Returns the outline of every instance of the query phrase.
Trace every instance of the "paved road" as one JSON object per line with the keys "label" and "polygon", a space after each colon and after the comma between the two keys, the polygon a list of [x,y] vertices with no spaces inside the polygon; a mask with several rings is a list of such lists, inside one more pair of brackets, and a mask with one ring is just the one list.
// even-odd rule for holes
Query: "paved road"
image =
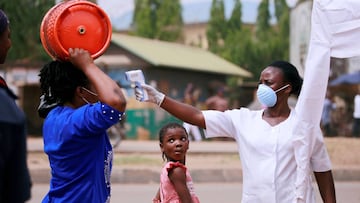
{"label": "paved road", "polygon": [[[196,191],[201,201],[205,203],[216,203],[220,202],[229,203],[239,203],[241,198],[241,192],[242,185],[239,183],[201,183],[195,185]],[[158,188],[158,184],[113,184],[112,186],[113,194],[110,202],[117,203],[123,202],[136,203],[143,203],[150,202]],[[337,198],[337,203],[360,203],[360,182],[336,182]],[[48,189],[48,184],[34,184],[32,192],[33,198],[26,203],[39,203],[44,195]],[[317,202],[321,203],[320,198],[317,191]]]}

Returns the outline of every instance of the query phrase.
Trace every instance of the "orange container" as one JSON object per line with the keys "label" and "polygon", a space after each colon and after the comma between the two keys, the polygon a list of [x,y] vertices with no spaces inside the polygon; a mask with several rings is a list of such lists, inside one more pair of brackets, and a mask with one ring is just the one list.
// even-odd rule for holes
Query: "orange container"
{"label": "orange container", "polygon": [[40,36],[42,44],[47,53],[53,58],[59,60],[66,61],[69,55],[68,50],[70,48],[82,48],[89,51],[93,59],[97,58],[103,54],[109,45],[111,40],[112,28],[110,20],[106,13],[97,5],[91,2],[83,0],[70,0],[58,4],[51,8],[45,15],[42,21],[40,29]]}

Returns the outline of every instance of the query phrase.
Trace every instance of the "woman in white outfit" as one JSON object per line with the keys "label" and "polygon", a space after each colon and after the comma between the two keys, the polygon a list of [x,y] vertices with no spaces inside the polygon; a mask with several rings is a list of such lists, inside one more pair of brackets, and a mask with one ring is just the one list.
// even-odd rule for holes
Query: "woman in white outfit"
{"label": "woman in white outfit", "polygon": [[[289,203],[298,202],[295,185],[297,164],[295,160],[294,147],[292,140],[293,136],[294,121],[297,115],[294,109],[289,106],[287,101],[290,95],[299,95],[302,84],[302,79],[293,65],[284,61],[276,61],[266,67],[261,73],[257,95],[264,108],[260,110],[250,110],[244,107],[223,112],[214,110],[208,110],[202,111],[190,105],[185,104],[170,98],[147,84],[135,88],[137,100],[143,101],[142,91],[146,91],[149,97],[146,101],[155,103],[179,119],[205,129],[207,138],[216,137],[220,135],[236,139],[243,171],[243,188],[242,203]],[[331,163],[324,144],[320,126],[315,142],[312,143],[310,165],[316,179],[322,199],[325,203],[336,202],[334,184],[331,168]],[[310,180],[306,186],[307,192],[306,203],[316,203],[315,195]],[[311,180],[312,174],[303,174]]]}

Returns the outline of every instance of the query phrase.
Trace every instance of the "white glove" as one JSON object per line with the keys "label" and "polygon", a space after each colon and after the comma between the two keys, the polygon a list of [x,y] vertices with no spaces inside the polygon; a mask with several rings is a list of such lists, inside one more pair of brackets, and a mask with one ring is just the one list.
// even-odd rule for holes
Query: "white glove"
{"label": "white glove", "polygon": [[[154,103],[158,105],[159,106],[161,105],[165,97],[165,95],[157,90],[151,86],[146,84],[139,84],[139,83],[135,85],[135,95],[137,100],[140,101],[144,101]],[[145,93],[146,91],[147,96],[146,98]]]}

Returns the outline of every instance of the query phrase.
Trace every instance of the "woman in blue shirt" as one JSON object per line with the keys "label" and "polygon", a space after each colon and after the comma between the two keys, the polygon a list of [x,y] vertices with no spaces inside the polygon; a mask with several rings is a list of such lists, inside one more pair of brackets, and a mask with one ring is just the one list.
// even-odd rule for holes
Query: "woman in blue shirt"
{"label": "woman in blue shirt", "polygon": [[50,189],[42,202],[65,202],[69,203],[88,202],[94,202],[101,203],[110,202],[110,180],[113,152],[106,131],[111,126],[115,124],[121,119],[126,106],[126,101],[118,84],[109,77],[95,65],[88,51],[77,49],[69,49],[69,62],[52,61],[44,66],[39,74],[41,87],[43,93],[39,110],[39,115],[45,118],[43,128],[44,150],[49,159],[51,171]]}

